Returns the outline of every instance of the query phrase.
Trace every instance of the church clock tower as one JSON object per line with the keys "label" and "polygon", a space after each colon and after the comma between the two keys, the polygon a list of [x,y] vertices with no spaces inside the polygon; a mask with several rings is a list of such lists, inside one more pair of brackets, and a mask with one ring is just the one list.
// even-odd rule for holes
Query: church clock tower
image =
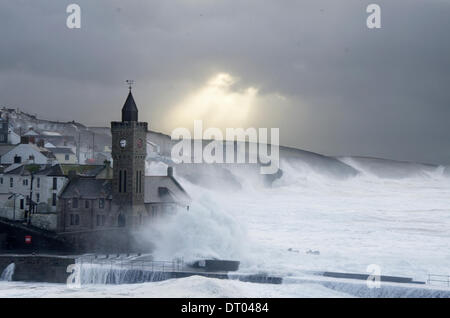
{"label": "church clock tower", "polygon": [[145,210],[144,202],[145,186],[145,178],[146,140],[148,126],[147,122],[138,122],[138,110],[132,94],[130,84],[128,96],[122,109],[122,122],[111,122],[112,144],[113,172],[113,184],[112,182],[113,203],[118,209],[118,225],[122,227],[137,225],[141,217]]}

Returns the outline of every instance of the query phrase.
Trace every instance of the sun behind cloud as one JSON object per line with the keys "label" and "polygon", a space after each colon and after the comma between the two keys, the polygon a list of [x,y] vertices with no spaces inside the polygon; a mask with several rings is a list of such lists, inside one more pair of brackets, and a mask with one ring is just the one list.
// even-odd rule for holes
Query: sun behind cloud
{"label": "sun behind cloud", "polygon": [[241,127],[245,126],[249,115],[256,102],[258,95],[258,89],[254,87],[249,87],[242,89],[236,87],[239,79],[227,73],[218,73],[209,79],[202,87],[185,98],[175,107],[168,118],[174,127],[184,127],[188,128],[192,127],[194,120],[203,120],[205,126],[222,128],[229,127]]}

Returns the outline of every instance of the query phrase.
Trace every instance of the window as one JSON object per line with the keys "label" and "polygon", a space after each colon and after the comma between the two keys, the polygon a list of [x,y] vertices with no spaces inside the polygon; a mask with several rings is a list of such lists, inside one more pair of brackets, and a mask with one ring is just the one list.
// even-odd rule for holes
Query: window
{"label": "window", "polygon": [[56,206],[57,198],[57,197],[56,193],[53,193],[52,198],[52,206]]}
{"label": "window", "polygon": [[40,178],[37,178],[37,188],[40,188]]}
{"label": "window", "polygon": [[28,179],[23,179],[23,184],[24,186],[28,186]]}
{"label": "window", "polygon": [[89,209],[89,201],[87,200],[85,200],[85,208],[88,209]]}
{"label": "window", "polygon": [[3,177],[1,177],[0,180],[0,184],[3,184]]}
{"label": "window", "polygon": [[53,190],[57,190],[57,179],[55,176],[53,179]]}
{"label": "window", "polygon": [[22,159],[20,156],[16,155],[15,155],[14,159],[14,163],[21,163]]}
{"label": "window", "polygon": [[105,224],[105,215],[97,215],[96,220],[97,226],[104,226]]}
{"label": "window", "polygon": [[13,180],[14,182],[14,180],[11,176],[10,181],[10,187],[12,188],[14,184]]}
{"label": "window", "polygon": [[127,191],[127,172],[125,169],[123,172],[123,192],[126,193]]}
{"label": "window", "polygon": [[70,225],[79,225],[80,223],[80,218],[78,214],[71,214],[70,217]]}
{"label": "window", "polygon": [[157,206],[152,206],[152,217],[156,217],[157,215]]}
{"label": "window", "polygon": [[36,195],[36,202],[39,203],[40,201],[40,195],[38,192]]}
{"label": "window", "polygon": [[104,209],[105,205],[105,199],[101,198],[99,200],[99,209]]}
{"label": "window", "polygon": [[65,161],[69,161],[70,159],[70,157],[67,153],[65,156]]}
{"label": "window", "polygon": [[122,191],[122,178],[123,180],[122,175],[122,170],[120,170],[119,173],[119,193],[123,192]]}
{"label": "window", "polygon": [[136,171],[136,192],[139,193],[139,171]]}
{"label": "window", "polygon": [[78,209],[78,199],[77,198],[73,198],[72,203],[72,207],[76,209],[77,207]]}
{"label": "window", "polygon": [[24,208],[24,199],[20,199],[20,209],[23,210]]}
{"label": "window", "polygon": [[0,137],[0,142],[2,142],[7,141],[5,139],[5,135],[1,134]]}
{"label": "window", "polygon": [[30,161],[34,161],[35,157],[32,155],[30,155],[29,158]]}

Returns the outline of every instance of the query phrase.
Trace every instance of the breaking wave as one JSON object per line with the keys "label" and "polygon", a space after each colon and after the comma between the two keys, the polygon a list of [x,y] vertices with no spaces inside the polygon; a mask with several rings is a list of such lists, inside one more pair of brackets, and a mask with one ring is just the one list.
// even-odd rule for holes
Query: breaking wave
{"label": "breaking wave", "polygon": [[[194,200],[189,212],[181,212],[146,229],[146,235],[156,244],[155,259],[170,259],[181,256],[186,260],[205,258],[233,259],[241,261],[241,270],[256,273],[264,272],[286,276],[299,274],[309,270],[333,270],[347,272],[365,272],[367,265],[375,263],[382,266],[385,274],[413,277],[424,280],[428,273],[444,273],[450,265],[447,251],[450,240],[450,179],[447,167],[369,158],[351,157],[335,158],[290,149],[281,152],[280,171],[276,176],[263,176],[256,165],[205,165],[205,169],[196,165],[180,164],[175,167],[175,175]],[[422,253],[411,253],[412,247]]]}

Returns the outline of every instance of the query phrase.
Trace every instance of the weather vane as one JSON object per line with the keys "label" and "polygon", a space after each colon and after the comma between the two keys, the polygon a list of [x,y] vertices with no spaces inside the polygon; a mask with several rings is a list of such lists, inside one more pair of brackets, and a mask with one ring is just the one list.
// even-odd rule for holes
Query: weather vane
{"label": "weather vane", "polygon": [[126,80],[126,82],[130,91],[131,91],[132,87],[135,83],[135,81],[133,80]]}

